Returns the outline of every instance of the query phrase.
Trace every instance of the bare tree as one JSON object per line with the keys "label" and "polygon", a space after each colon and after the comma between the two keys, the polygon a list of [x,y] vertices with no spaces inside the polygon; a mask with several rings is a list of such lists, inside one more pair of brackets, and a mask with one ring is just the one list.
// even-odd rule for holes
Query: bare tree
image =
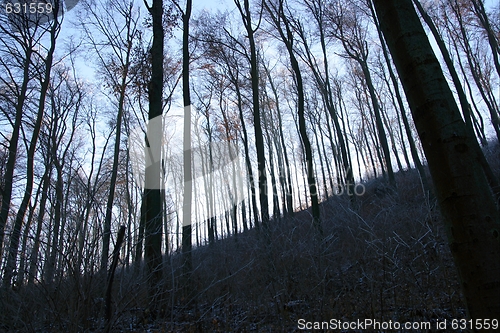
{"label": "bare tree", "polygon": [[264,139],[261,121],[261,114],[259,96],[259,75],[257,51],[255,39],[255,34],[259,27],[261,22],[262,10],[260,16],[255,28],[252,22],[252,14],[250,10],[250,0],[243,0],[242,4],[240,0],[234,0],[238,9],[247,34],[250,51],[250,66],[251,64],[250,74],[252,85],[252,97],[253,117],[255,137],[255,142],[257,153],[258,172],[259,194],[259,200],[261,212],[261,222],[265,227],[269,223],[268,190],[267,177],[265,161],[265,154]]}
{"label": "bare tree", "polygon": [[363,15],[360,14],[358,9],[355,4],[347,8],[342,2],[338,2],[336,7],[330,9],[329,14],[334,25],[331,30],[331,34],[340,40],[344,48],[347,57],[357,62],[361,68],[363,77],[366,83],[374,113],[378,138],[382,149],[388,176],[389,182],[392,186],[396,186],[389,148],[387,140],[386,129],[384,128],[382,112],[376,92],[368,62],[369,52],[368,44],[366,40],[367,36],[367,29],[363,20]]}
{"label": "bare tree", "polygon": [[289,9],[285,14],[285,6],[284,1],[280,0],[276,3],[263,2],[265,7],[273,25],[279,34],[281,41],[285,44],[295,76],[298,99],[297,109],[298,113],[299,132],[304,148],[305,152],[307,180],[312,207],[313,223],[320,233],[322,233],[318,193],[315,175],[313,165],[313,155],[310,141],[307,132],[305,116],[305,101],[303,81],[300,67],[295,54],[294,44],[295,40],[292,25],[300,26],[300,22],[296,20],[291,21]]}
{"label": "bare tree", "polygon": [[110,91],[109,96],[114,96],[117,111],[114,123],[115,129],[115,138],[112,169],[104,223],[102,255],[101,260],[101,269],[106,269],[108,263],[113,205],[115,196],[121,140],[123,116],[130,83],[130,72],[132,52],[134,47],[134,40],[139,33],[138,27],[139,13],[132,2],[128,4],[113,0],[99,2],[91,1],[83,2],[87,17],[81,20],[81,24],[93,52],[97,56],[99,69]]}

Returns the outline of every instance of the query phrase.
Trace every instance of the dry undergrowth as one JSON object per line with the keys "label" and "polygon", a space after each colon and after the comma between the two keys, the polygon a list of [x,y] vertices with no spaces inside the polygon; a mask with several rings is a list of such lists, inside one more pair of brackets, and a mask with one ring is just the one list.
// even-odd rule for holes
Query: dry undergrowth
{"label": "dry undergrowth", "polygon": [[[398,194],[391,194],[378,179],[366,184],[366,194],[351,205],[345,198],[333,197],[321,204],[323,235],[312,227],[309,211],[296,212],[294,216],[270,224],[268,229],[254,230],[193,250],[193,273],[189,292],[180,290],[181,261],[178,256],[165,257],[164,283],[158,296],[159,314],[154,320],[147,306],[145,277],[134,272],[132,266],[117,273],[115,281],[113,332],[286,332],[297,331],[297,320],[301,318],[311,321],[374,319],[381,321],[432,321],[465,317],[465,308],[456,272],[434,199],[425,199],[415,170],[397,174]],[[22,288],[16,291],[1,291],[0,331],[71,332],[100,331],[103,326],[102,278],[94,277],[68,278],[49,288],[40,284],[32,289]]]}

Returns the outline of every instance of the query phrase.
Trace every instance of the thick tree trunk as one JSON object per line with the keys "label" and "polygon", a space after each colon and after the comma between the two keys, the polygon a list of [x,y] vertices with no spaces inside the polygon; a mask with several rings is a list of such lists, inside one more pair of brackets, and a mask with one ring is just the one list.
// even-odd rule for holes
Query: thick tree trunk
{"label": "thick tree trunk", "polygon": [[478,161],[475,139],[470,136],[462,119],[457,105],[416,13],[411,0],[373,0],[381,27],[402,81],[419,135],[425,152],[448,234],[450,247],[461,276],[462,288],[466,299],[470,317],[474,319],[496,318],[500,312],[500,216],[482,167]]}
{"label": "thick tree trunk", "polygon": [[161,142],[157,136],[162,134],[162,125],[161,118],[163,107],[163,48],[164,42],[163,17],[163,0],[153,0],[152,5],[149,9],[152,19],[153,39],[151,49],[151,55],[152,71],[148,89],[149,102],[148,129],[147,135],[146,156],[152,153],[153,158],[150,166],[146,167],[145,182],[145,203],[144,208],[145,222],[145,259],[147,271],[149,306],[153,317],[158,310],[158,301],[160,296],[159,289],[159,285],[162,278],[162,254],[161,250],[162,238],[162,221],[161,178],[161,159],[160,161],[161,148],[159,142]]}

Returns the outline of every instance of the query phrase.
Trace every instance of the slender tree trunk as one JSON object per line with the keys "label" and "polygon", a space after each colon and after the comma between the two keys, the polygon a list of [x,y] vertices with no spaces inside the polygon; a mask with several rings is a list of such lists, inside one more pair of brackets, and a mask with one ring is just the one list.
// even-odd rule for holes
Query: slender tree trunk
{"label": "slender tree trunk", "polygon": [[259,95],[259,75],[257,53],[254,34],[255,32],[252,24],[249,0],[244,0],[243,9],[239,0],[234,0],[237,6],[241,15],[246,31],[250,47],[250,56],[251,72],[253,115],[255,140],[257,155],[259,187],[259,199],[261,211],[261,221],[264,226],[268,226],[269,218],[268,195],[267,180],[267,176],[265,164],[265,153],[263,132],[261,122]]}
{"label": "slender tree trunk", "polygon": [[464,24],[462,14],[460,13],[460,9],[455,7],[455,5],[451,5],[452,9],[456,16],[459,24],[459,28],[463,41],[463,49],[464,49],[472,76],[481,95],[490,113],[491,121],[495,131],[497,138],[500,144],[500,118],[498,114],[498,110],[496,108],[495,101],[491,98],[492,96],[487,92],[488,88],[483,85],[481,78],[483,75],[481,68],[471,48],[469,40]]}
{"label": "slender tree trunk", "polygon": [[485,0],[471,0],[473,5],[473,9],[475,13],[482,25],[486,32],[488,37],[488,41],[492,52],[493,60],[498,76],[500,76],[500,62],[499,58],[500,52],[500,48],[497,40],[499,36],[495,36],[495,32],[493,30],[489,21],[488,16],[485,10],[483,2]]}
{"label": "slender tree trunk", "polygon": [[185,10],[182,15],[183,23],[183,70],[182,74],[183,86],[184,120],[183,155],[183,171],[184,187],[183,210],[182,245],[183,275],[183,285],[185,293],[184,297],[188,297],[191,291],[190,284],[190,280],[192,269],[192,193],[193,189],[192,170],[191,132],[191,113],[190,82],[189,78],[190,72],[189,65],[190,61],[189,46],[189,28],[192,6],[192,0],[187,0]]}
{"label": "slender tree trunk", "polygon": [[27,155],[27,169],[26,173],[27,177],[26,182],[25,192],[17,213],[10,241],[8,258],[3,278],[3,282],[5,286],[9,286],[11,282],[12,276],[15,269],[17,258],[22,225],[24,221],[27,210],[30,204],[34,182],[34,159],[45,110],[46,97],[50,82],[53,59],[59,27],[57,18],[52,24],[50,31],[50,40],[51,44],[44,62],[44,77],[39,79],[41,84],[37,115],[34,124],[32,136]]}
{"label": "slender tree trunk", "polygon": [[[279,146],[282,147],[283,156],[286,170],[286,180],[284,183],[286,187],[285,189],[286,197],[286,213],[290,216],[292,216],[294,212],[293,205],[293,197],[291,180],[291,176],[290,165],[283,132],[283,126],[280,107],[280,101],[277,89],[274,83],[274,81],[269,70],[264,63],[264,68],[266,72],[270,86],[274,96],[276,103],[276,112],[278,120],[278,127],[280,142],[281,143]],[[280,174],[285,172],[285,170],[281,170]],[[278,150],[278,144],[277,145],[276,145]]]}
{"label": "slender tree trunk", "polygon": [[[45,282],[50,286],[53,282],[56,269],[56,261],[57,257],[61,250],[58,246],[59,242],[59,237],[61,221],[62,207],[61,208],[63,197],[63,182],[62,167],[60,163],[57,159],[55,148],[53,148],[53,155],[56,172],[56,179],[55,197],[56,203],[54,208],[53,217],[53,230],[52,237],[51,246],[48,250],[49,254],[46,265],[46,273]],[[52,146],[55,147],[55,142],[53,142]]]}
{"label": "slender tree trunk", "polygon": [[[251,206],[253,211],[254,221],[254,226],[258,228],[258,218],[259,214],[257,206],[255,185],[254,176],[250,159],[249,151],[248,138],[245,121],[243,114],[243,102],[239,86],[238,77],[239,72],[237,72],[236,75],[232,78],[237,98],[238,112],[243,134],[242,141],[243,139],[245,158],[245,163],[248,174],[250,188],[251,194]],[[230,70],[230,75],[232,73]]]}
{"label": "slender tree trunk", "polygon": [[[332,151],[332,157],[336,165],[338,164],[337,161],[335,150],[334,151],[333,135],[330,123],[329,114],[325,111],[327,128],[326,129],[328,133],[328,138],[330,142],[330,147]],[[330,161],[327,159],[326,163],[328,168],[328,172],[330,180],[330,185],[332,193],[333,194],[335,194],[334,176],[330,166]],[[322,144],[325,157],[327,156],[326,145],[325,146],[323,135],[321,135]]]}
{"label": "slender tree trunk", "polygon": [[[319,203],[318,193],[316,180],[314,172],[314,163],[311,143],[308,136],[305,118],[305,100],[303,82],[301,71],[293,49],[294,38],[290,27],[290,23],[283,12],[283,4],[281,0],[275,14],[265,2],[265,5],[268,11],[273,18],[274,23],[280,35],[282,40],[286,47],[289,55],[292,69],[295,75],[297,93],[298,95],[298,113],[299,131],[302,142],[304,146],[306,162],[306,170],[307,180],[312,208],[313,224],[322,236],[322,230]],[[284,25],[285,32],[281,25]]]}
{"label": "slender tree trunk", "polygon": [[323,68],[325,72],[324,77],[321,77],[316,63],[312,58],[306,38],[302,29],[299,29],[299,33],[304,43],[307,59],[325,103],[326,108],[328,111],[333,122],[338,143],[340,150],[345,178],[338,185],[346,185],[347,192],[352,202],[356,201],[353,194],[354,186],[354,179],[351,159],[349,155],[348,145],[344,137],[344,134],[340,125],[338,113],[336,109],[331,86],[330,81],[327,52],[323,26],[323,15],[318,11],[321,9],[317,9],[315,16],[318,26],[323,57]]}
{"label": "slender tree trunk", "polygon": [[4,177],[4,188],[2,193],[2,197],[0,215],[0,259],[3,254],[3,245],[5,228],[10,211],[10,207],[12,195],[14,175],[14,171],[16,162],[22,117],[24,111],[24,107],[27,97],[28,84],[31,79],[30,76],[30,71],[31,59],[33,52],[32,45],[30,44],[25,46],[25,57],[23,67],[23,79],[17,99],[15,118],[11,136],[9,142],[9,150]]}
{"label": "slender tree trunk", "polygon": [[[391,144],[391,148],[395,156],[396,161],[399,170],[403,170],[403,169],[396,146],[395,140],[394,138],[394,134],[391,129],[390,131],[389,129],[389,137]],[[392,128],[391,127],[387,118],[387,116],[386,111],[385,113],[383,109],[381,109],[381,113],[383,122],[388,129]]]}
{"label": "slender tree trunk", "polygon": [[[334,189],[333,180],[333,176],[331,172],[330,164],[328,160],[328,157],[326,149],[324,140],[324,136],[322,132],[320,130],[320,135],[319,135],[321,142],[321,149],[323,153],[325,160],[325,164],[327,169],[328,179],[330,185],[330,189],[332,192],[333,194]],[[325,188],[327,188],[327,184],[325,184]],[[328,195],[328,190],[327,193]]]}
{"label": "slender tree trunk", "polygon": [[[104,224],[103,239],[103,245],[101,259],[101,270],[106,271],[108,262],[111,228],[112,213],[118,172],[120,147],[121,141],[122,122],[125,105],[126,91],[128,76],[128,71],[130,63],[129,59],[132,46],[131,40],[127,46],[125,63],[121,79],[119,99],[118,102],[118,109],[116,119],[116,130],[114,150],[112,170],[106,207],[106,212]],[[127,39],[129,41],[129,35]]]}
{"label": "slender tree trunk", "polygon": [[460,273],[462,287],[466,300],[469,314],[472,319],[495,318],[500,311],[500,244],[499,240],[500,218],[499,213],[482,167],[477,158],[477,151],[474,147],[477,142],[468,131],[435,55],[415,11],[411,0],[373,0],[381,27],[402,81],[419,135],[425,152],[448,234],[450,247]]}
{"label": "slender tree trunk", "polygon": [[[280,212],[278,195],[277,188],[276,176],[275,172],[274,161],[273,142],[272,141],[269,127],[271,127],[273,123],[272,117],[272,110],[270,109],[270,105],[269,98],[265,90],[266,89],[262,89],[266,103],[261,103],[261,105],[267,105],[269,113],[266,115],[266,109],[262,109],[262,118],[264,125],[265,134],[267,141],[269,161],[269,171],[271,178],[271,182],[273,201],[273,218],[279,220],[281,214]],[[271,116],[270,120],[267,119],[268,116]]]}
{"label": "slender tree trunk", "polygon": [[[317,151],[320,164],[320,168],[322,175],[323,184],[323,188],[325,199],[328,199],[328,190],[327,183],[326,179],[325,166],[323,162],[323,158],[321,152],[322,152],[318,136],[318,131],[314,125],[312,130],[314,135],[316,146]],[[318,129],[321,125],[319,121],[317,123],[318,127]],[[310,122],[314,124],[314,120],[313,122],[310,116]],[[325,154],[325,158],[326,160],[326,156]]]}
{"label": "slender tree trunk", "polygon": [[[462,86],[459,77],[449,53],[439,33],[432,20],[417,0],[413,0],[414,3],[424,20],[429,27],[439,47],[441,54],[442,54],[452,79],[458,95],[462,111],[467,128],[471,137],[475,137],[472,119],[472,110]],[[492,171],[479,145],[475,145],[474,149],[476,149],[481,164],[484,169],[491,187],[500,201],[500,185],[496,177]],[[498,63],[498,54],[496,59]],[[473,3],[477,5],[475,0]],[[500,70],[498,66],[496,70]]]}
{"label": "slender tree trunk", "polygon": [[361,130],[363,137],[365,141],[367,151],[370,158],[371,166],[372,164],[373,176],[375,178],[377,178],[377,170],[373,155],[369,140],[368,139],[366,126],[364,123]]}
{"label": "slender tree trunk", "polygon": [[50,161],[46,161],[45,165],[46,169],[42,178],[42,195],[40,201],[38,214],[37,219],[37,225],[35,237],[33,246],[30,257],[30,264],[28,280],[28,285],[33,285],[35,280],[37,276],[38,264],[38,257],[39,253],[41,232],[42,230],[46,207],[46,203],[48,198],[48,191],[50,179],[50,175],[51,171]]}
{"label": "slender tree trunk", "polygon": [[387,138],[382,119],[381,111],[380,107],[371,76],[368,66],[367,61],[360,61],[361,68],[362,68],[367,85],[369,93],[373,107],[373,111],[375,116],[375,122],[379,139],[383,153],[388,175],[389,183],[392,186],[396,186],[392,164],[388,145]]}

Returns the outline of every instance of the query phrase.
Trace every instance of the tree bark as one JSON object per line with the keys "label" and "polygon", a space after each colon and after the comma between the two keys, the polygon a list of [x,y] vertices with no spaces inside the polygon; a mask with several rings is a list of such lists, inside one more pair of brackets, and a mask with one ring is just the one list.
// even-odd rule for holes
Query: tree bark
{"label": "tree bark", "polygon": [[161,250],[162,238],[162,221],[161,178],[160,139],[155,136],[162,134],[162,122],[157,119],[161,119],[163,108],[163,55],[164,41],[163,18],[163,0],[153,0],[152,6],[147,8],[152,18],[153,39],[151,49],[151,59],[152,69],[151,76],[148,88],[149,104],[148,127],[146,149],[151,151],[145,153],[149,156],[150,152],[153,157],[151,164],[146,168],[145,181],[145,213],[145,259],[147,270],[149,308],[153,316],[155,316],[159,305],[158,299],[160,296],[159,289],[159,285],[162,278],[162,254]]}
{"label": "tree bark", "polygon": [[475,139],[470,136],[450,89],[413,6],[411,0],[373,0],[375,8],[386,40],[401,78],[429,166],[446,227],[451,250],[460,273],[462,289],[466,299],[469,315],[472,319],[495,318],[500,312],[500,244],[499,240],[500,220],[499,212],[474,148]]}

